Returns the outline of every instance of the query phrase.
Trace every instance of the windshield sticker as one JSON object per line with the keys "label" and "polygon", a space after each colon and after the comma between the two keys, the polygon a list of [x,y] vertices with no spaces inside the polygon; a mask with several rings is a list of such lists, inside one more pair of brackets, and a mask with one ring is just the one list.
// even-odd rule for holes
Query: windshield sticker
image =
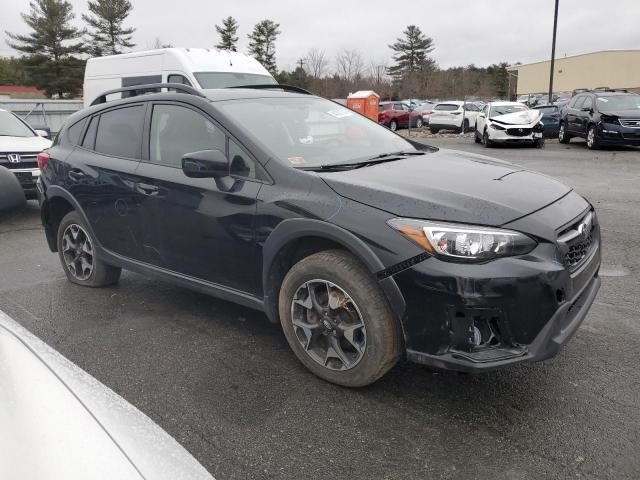
{"label": "windshield sticker", "polygon": [[304,157],[298,157],[300,156],[296,157],[289,157],[288,160],[292,165],[299,165],[304,164],[306,163]]}
{"label": "windshield sticker", "polygon": [[342,110],[332,110],[327,112],[328,114],[333,116],[336,118],[341,118],[348,117],[353,115],[353,112],[350,111],[345,109],[340,109]]}
{"label": "windshield sticker", "polygon": [[300,138],[297,140],[302,144],[308,145],[313,143],[313,137],[311,136],[308,136]]}
{"label": "windshield sticker", "polygon": [[598,97],[597,100],[600,101],[604,102],[608,102],[608,99],[600,97]]}

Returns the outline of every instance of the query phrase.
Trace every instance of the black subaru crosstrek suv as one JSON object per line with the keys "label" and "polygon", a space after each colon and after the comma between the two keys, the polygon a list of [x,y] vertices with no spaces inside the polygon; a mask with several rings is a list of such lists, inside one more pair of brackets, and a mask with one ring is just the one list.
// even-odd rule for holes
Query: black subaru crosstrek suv
{"label": "black subaru crosstrek suv", "polygon": [[41,155],[42,176],[38,184],[43,223],[50,250],[57,252],[69,281],[94,288],[117,283],[122,268],[153,276],[265,312],[269,320],[280,323],[292,351],[306,367],[321,378],[346,386],[364,386],[383,376],[402,355],[415,362],[462,371],[481,371],[522,362],[543,360],[555,355],[581,325],[599,289],[600,232],[594,207],[574,190],[555,180],[505,162],[478,155],[433,148],[411,142],[343,106],[290,87],[239,88],[198,91],[173,84],[171,90],[100,103],[71,116],[50,149]]}
{"label": "black subaru crosstrek suv", "polygon": [[558,136],[560,143],[568,143],[572,137],[585,137],[588,149],[596,149],[607,145],[640,146],[640,95],[618,91],[591,91],[578,94],[572,98],[568,105],[564,107],[559,126]]}

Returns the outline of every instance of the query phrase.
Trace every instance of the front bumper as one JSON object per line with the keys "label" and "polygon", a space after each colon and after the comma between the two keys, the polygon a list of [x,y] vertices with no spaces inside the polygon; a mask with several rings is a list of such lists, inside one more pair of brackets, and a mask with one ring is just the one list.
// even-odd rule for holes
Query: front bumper
{"label": "front bumper", "polygon": [[[499,130],[491,128],[488,130],[489,134],[489,138],[492,142],[501,143],[531,143],[543,138],[543,132],[532,132],[527,135],[518,136],[509,134],[507,130]],[[523,129],[533,130],[533,125],[523,125]],[[514,125],[513,127],[509,127],[509,129],[516,129],[520,127]]]}
{"label": "front bumper", "polygon": [[624,127],[618,124],[600,123],[598,127],[599,140],[601,144],[614,145],[621,145],[640,146],[640,128],[636,128]]}
{"label": "front bumper", "polygon": [[19,169],[10,169],[18,179],[25,193],[25,197],[28,199],[37,199],[37,190],[36,183],[40,175],[40,170],[37,168],[21,168]]}
{"label": "front bumper", "polygon": [[[446,369],[471,372],[489,370],[516,363],[538,361],[552,357],[570,340],[587,314],[600,286],[599,270],[600,264],[599,230],[596,226],[597,241],[584,261],[576,271],[570,272],[561,261],[555,245],[543,242],[527,256],[501,259],[481,265],[456,264],[430,258],[394,276],[407,305],[403,323],[407,356],[410,361]],[[473,338],[480,332],[481,344]]]}

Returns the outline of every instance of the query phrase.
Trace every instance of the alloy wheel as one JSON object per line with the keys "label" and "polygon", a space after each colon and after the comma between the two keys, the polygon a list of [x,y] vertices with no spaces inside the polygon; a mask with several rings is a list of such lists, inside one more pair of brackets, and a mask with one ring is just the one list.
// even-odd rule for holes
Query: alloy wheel
{"label": "alloy wheel", "polygon": [[62,253],[66,267],[71,274],[78,280],[82,281],[86,280],[91,276],[94,266],[94,257],[93,246],[89,237],[84,229],[80,226],[76,224],[70,224],[65,230],[62,237]]}
{"label": "alloy wheel", "polygon": [[298,286],[291,305],[291,317],[295,334],[303,349],[312,360],[326,368],[338,371],[348,370],[356,366],[364,356],[366,345],[366,328],[359,309],[355,302],[344,289],[334,283],[321,279],[312,279]]}
{"label": "alloy wheel", "polygon": [[592,127],[591,127],[588,132],[587,137],[587,145],[589,149],[593,148],[595,139],[595,129]]}
{"label": "alloy wheel", "polygon": [[418,118],[416,122],[416,128],[422,128],[423,126],[423,120],[420,118]]}
{"label": "alloy wheel", "polygon": [[564,139],[565,135],[565,128],[563,124],[560,125],[559,134],[559,140],[561,143]]}
{"label": "alloy wheel", "polygon": [[396,131],[397,127],[397,123],[394,121],[392,121],[389,126],[389,127],[392,131]]}

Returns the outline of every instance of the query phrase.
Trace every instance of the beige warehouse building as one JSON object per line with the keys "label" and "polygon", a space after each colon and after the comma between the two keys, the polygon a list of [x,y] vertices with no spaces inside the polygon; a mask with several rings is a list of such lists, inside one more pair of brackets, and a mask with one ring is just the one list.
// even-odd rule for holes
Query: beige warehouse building
{"label": "beige warehouse building", "polygon": [[[555,64],[554,91],[559,92],[570,91],[580,88],[589,88],[608,87],[614,89],[627,89],[640,92],[640,50],[607,50],[566,57],[556,58]],[[517,75],[517,95],[539,93],[548,91],[550,70],[550,61],[545,61],[521,65],[517,65],[507,68],[510,72]]]}

